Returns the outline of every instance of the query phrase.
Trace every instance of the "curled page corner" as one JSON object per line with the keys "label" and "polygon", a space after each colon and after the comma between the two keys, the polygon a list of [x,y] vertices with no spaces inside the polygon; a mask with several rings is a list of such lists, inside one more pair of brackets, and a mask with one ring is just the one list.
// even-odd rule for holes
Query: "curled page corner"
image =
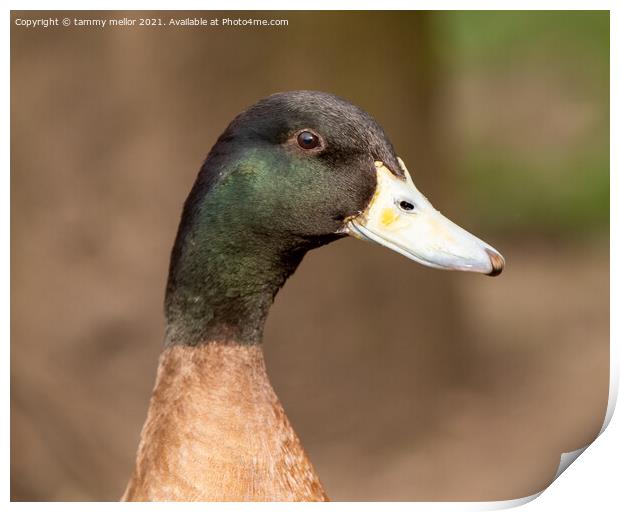
{"label": "curled page corner", "polygon": [[[557,470],[550,484],[542,490],[532,495],[516,499],[491,502],[481,502],[478,510],[500,510],[512,508],[526,504],[534,500],[542,494],[554,481],[558,479],[565,470],[593,443],[589,443],[584,446],[571,452],[566,452],[561,454]],[[604,432],[608,425],[615,409],[617,394],[616,382],[612,380],[610,388],[608,404],[605,417],[601,428],[593,442]]]}
{"label": "curled page corner", "polygon": [[560,457],[560,461],[556,472],[553,478],[552,482],[556,480],[581,454],[585,451],[590,444],[588,444],[576,450],[570,452],[562,453]]}
{"label": "curled page corner", "polygon": [[614,412],[616,404],[618,391],[617,387],[618,381],[613,378],[614,372],[612,366],[611,372],[608,402],[605,416],[601,428],[596,437],[593,441],[580,448],[570,452],[562,453],[560,459],[557,470],[550,484],[551,485],[590,445],[598,439],[605,430],[610,422]]}
{"label": "curled page corner", "polygon": [[478,510],[502,510],[512,508],[526,504],[534,500],[542,494],[585,450],[590,444],[571,452],[561,454],[558,468],[550,484],[540,491],[528,496],[516,499],[507,500],[492,502],[485,502]]}
{"label": "curled page corner", "polygon": [[[617,380],[613,378],[614,371],[612,367],[610,383],[608,403],[604,420],[600,430],[595,438],[592,442],[596,441],[606,429],[613,415],[617,399]],[[561,454],[559,464],[555,475],[552,481],[553,483],[583,452],[593,443],[589,443],[584,446],[576,450]]]}
{"label": "curled page corner", "polygon": [[615,358],[615,350],[612,342],[610,353],[610,382],[607,408],[601,428],[594,440],[582,447],[573,451],[561,454],[557,470],[551,482],[542,490],[529,496],[508,500],[479,502],[471,504],[473,508],[468,508],[465,510],[477,510],[481,511],[504,510],[524,505],[536,499],[557,480],[566,469],[592,444],[603,434],[613,417],[618,396],[618,387],[619,381],[618,376],[620,372],[620,358]]}
{"label": "curled page corner", "polygon": [[528,503],[534,500],[545,491],[540,491],[531,495],[520,498],[507,500],[488,502],[483,502],[479,503],[477,510],[487,511],[498,510],[503,510],[517,507]]}

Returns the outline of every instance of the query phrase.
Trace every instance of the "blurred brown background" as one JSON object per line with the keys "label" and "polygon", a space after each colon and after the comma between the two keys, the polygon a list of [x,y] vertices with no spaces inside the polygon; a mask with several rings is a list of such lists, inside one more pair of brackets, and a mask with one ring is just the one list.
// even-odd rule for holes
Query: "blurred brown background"
{"label": "blurred brown background", "polygon": [[[212,28],[172,27],[26,29],[12,24],[11,58],[12,196],[11,494],[13,500],[117,500],[131,471],[163,336],[162,304],[169,255],[183,201],[210,146],[236,113],[271,92],[305,88],[334,92],[365,108],[383,125],[423,192],[449,217],[500,249],[507,259],[507,270],[497,279],[425,269],[395,253],[354,240],[343,240],[310,254],[277,298],[267,325],[265,349],[271,378],[331,497],[337,500],[465,500],[517,498],[540,490],[553,478],[560,456],[591,441],[600,428],[607,402],[609,321],[609,14],[604,12],[200,13],[201,17],[288,18],[288,27]],[[53,14],[91,18],[188,17],[198,13],[87,13]],[[13,12],[11,18],[41,18],[51,13]]]}

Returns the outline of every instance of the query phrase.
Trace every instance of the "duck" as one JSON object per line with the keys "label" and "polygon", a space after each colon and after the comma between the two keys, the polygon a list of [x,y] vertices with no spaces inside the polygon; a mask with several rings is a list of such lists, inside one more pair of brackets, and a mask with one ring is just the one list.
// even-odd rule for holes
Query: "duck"
{"label": "duck", "polygon": [[171,254],[165,296],[166,328],[153,391],[141,433],[134,468],[121,501],[329,501],[326,491],[295,432],[269,380],[262,349],[264,325],[275,296],[302,261],[307,252],[348,236],[378,244],[421,264],[438,269],[467,271],[496,276],[503,270],[506,261],[497,250],[444,217],[416,187],[402,159],[398,157],[383,128],[363,109],[330,93],[304,90],[276,93],[255,103],[233,119],[209,152],[186,199]]}

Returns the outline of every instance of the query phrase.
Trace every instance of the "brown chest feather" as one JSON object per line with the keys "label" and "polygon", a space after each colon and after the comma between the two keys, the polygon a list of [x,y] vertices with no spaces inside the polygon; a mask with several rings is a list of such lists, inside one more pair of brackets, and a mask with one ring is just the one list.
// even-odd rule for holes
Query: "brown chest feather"
{"label": "brown chest feather", "polygon": [[127,501],[324,501],[328,499],[318,478],[287,418],[269,382],[260,345],[246,346],[209,343],[197,347],[175,346],[165,349],[160,359],[157,378],[146,421],[142,431],[135,468],[122,500]]}

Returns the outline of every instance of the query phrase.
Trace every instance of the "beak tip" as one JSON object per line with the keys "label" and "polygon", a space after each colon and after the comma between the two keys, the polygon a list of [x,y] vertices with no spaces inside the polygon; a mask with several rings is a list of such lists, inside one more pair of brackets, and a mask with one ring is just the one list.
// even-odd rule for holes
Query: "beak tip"
{"label": "beak tip", "polygon": [[489,249],[485,249],[491,263],[492,269],[487,275],[493,277],[498,276],[502,272],[505,265],[505,261],[503,257],[497,252]]}

